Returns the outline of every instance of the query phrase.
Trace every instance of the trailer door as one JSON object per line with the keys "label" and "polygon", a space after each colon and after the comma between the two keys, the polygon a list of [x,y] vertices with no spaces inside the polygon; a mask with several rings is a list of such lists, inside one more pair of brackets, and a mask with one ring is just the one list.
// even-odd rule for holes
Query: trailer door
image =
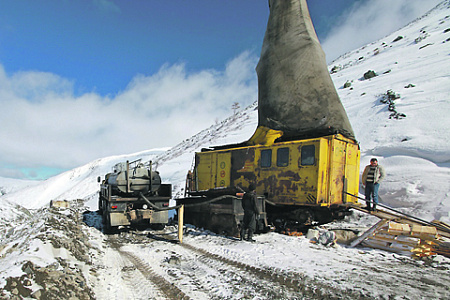
{"label": "trailer door", "polygon": [[347,146],[347,142],[334,138],[333,138],[331,142],[331,155],[329,174],[330,178],[329,201],[330,204],[339,204],[343,203],[343,192],[345,188],[346,182],[345,176],[346,174]]}
{"label": "trailer door", "polygon": [[196,166],[197,188],[198,191],[207,190],[214,187],[212,186],[215,184],[216,168],[214,157],[215,156],[213,152],[202,152],[196,154]]}

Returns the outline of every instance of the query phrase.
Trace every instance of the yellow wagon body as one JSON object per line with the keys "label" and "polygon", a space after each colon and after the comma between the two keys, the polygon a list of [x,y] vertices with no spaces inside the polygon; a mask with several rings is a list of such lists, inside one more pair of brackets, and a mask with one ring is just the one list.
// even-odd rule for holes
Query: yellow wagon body
{"label": "yellow wagon body", "polygon": [[337,204],[343,204],[357,201],[343,192],[358,194],[359,184],[359,165],[360,155],[359,146],[352,140],[339,135],[331,135],[324,137],[276,143],[270,146],[263,146],[259,145],[206,151],[196,153],[196,162],[194,172],[194,186],[191,187],[191,191],[204,191],[214,189],[233,189],[237,187],[245,189],[252,183],[256,183],[256,191],[258,195],[264,195],[268,201],[278,204],[301,206],[322,206],[327,207]]}

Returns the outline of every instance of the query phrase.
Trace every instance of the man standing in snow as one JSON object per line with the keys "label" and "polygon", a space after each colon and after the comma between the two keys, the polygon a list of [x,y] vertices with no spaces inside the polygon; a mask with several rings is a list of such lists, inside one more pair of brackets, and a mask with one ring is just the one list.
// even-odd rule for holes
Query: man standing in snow
{"label": "man standing in snow", "polygon": [[246,230],[248,230],[248,235],[246,241],[256,242],[253,239],[253,234],[256,229],[256,216],[259,212],[257,205],[257,199],[255,189],[255,185],[250,183],[249,187],[249,191],[244,194],[242,201],[242,206],[244,210],[244,217],[243,222],[240,233],[240,240],[243,240],[245,235]]}
{"label": "man standing in snow", "polygon": [[[363,172],[362,179],[363,186],[365,187],[365,196],[367,207],[366,207],[368,211],[375,211],[378,203],[378,192],[380,184],[385,177],[385,173],[384,169],[378,162],[376,158],[372,158],[369,165],[366,166]],[[373,203],[373,206],[370,204]]]}

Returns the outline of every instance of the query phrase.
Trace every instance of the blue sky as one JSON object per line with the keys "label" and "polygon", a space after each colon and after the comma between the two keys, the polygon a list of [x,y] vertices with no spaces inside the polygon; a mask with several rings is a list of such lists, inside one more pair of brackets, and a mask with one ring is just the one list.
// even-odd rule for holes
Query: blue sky
{"label": "blue sky", "polygon": [[[0,103],[2,110],[0,121],[0,176],[6,177],[42,179],[59,172],[81,165],[99,157],[136,152],[146,149],[171,146],[230,115],[232,102],[239,102],[243,108],[257,99],[256,65],[266,27],[269,12],[267,0],[126,0],[39,0],[0,1]],[[329,61],[341,54],[382,37],[403,26],[436,5],[440,0],[308,0],[310,11],[318,35]]]}
{"label": "blue sky", "polygon": [[165,63],[171,64],[185,62],[190,71],[195,71],[211,68],[223,70],[225,62],[246,50],[258,52],[262,42],[268,15],[267,0],[228,1],[218,0],[163,1],[158,0],[108,1],[93,0],[73,1],[29,1],[19,0],[17,1],[3,1],[0,5],[1,46],[0,59],[7,72],[29,69],[55,73],[70,80],[75,80],[79,93],[95,90],[102,95],[113,94],[124,89],[136,74],[153,74]]}
{"label": "blue sky", "polygon": [[[0,48],[0,60],[7,72],[13,72],[27,70],[36,70],[55,73],[76,83],[77,93],[95,91],[102,95],[114,94],[123,89],[136,74],[151,74],[157,72],[162,64],[185,62],[189,70],[194,71],[211,68],[222,69],[226,61],[247,50],[259,53],[267,22],[269,12],[266,0],[173,0],[169,1],[153,0],[113,1],[100,0],[66,1],[49,0],[33,1],[18,0],[3,2],[0,6],[0,40],[3,44]],[[359,1],[339,0],[310,0],[310,10],[319,36],[324,39],[332,26],[349,5],[355,5]]]}

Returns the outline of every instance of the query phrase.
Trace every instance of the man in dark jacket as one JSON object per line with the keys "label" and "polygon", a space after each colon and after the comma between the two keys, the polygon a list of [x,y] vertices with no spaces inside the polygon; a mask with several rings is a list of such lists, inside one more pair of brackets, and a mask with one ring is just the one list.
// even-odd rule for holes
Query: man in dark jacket
{"label": "man in dark jacket", "polygon": [[254,242],[253,238],[253,234],[256,229],[256,217],[259,213],[257,205],[257,198],[255,190],[255,185],[250,183],[249,187],[249,191],[244,194],[242,201],[242,206],[244,210],[244,216],[243,223],[241,227],[240,235],[240,239],[243,240],[245,235],[246,230],[248,230],[247,241]]}

